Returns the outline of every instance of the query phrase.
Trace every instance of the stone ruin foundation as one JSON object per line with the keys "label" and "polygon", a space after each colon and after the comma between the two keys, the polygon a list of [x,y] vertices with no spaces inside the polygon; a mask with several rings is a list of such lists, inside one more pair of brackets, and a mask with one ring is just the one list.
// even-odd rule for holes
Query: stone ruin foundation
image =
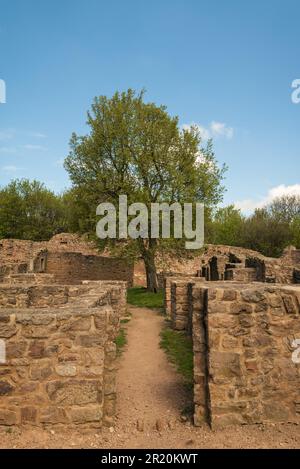
{"label": "stone ruin foundation", "polygon": [[[0,240],[0,342],[5,343],[6,361],[0,364],[0,425],[82,428],[100,428],[104,425],[113,425],[116,401],[116,338],[119,332],[120,320],[126,309],[126,288],[136,279],[143,282],[143,271],[133,272],[133,266],[125,264],[121,259],[99,256],[92,245],[82,243],[75,235],[60,234],[46,243],[12,240]],[[235,424],[282,422],[300,423],[300,364],[292,360],[295,340],[300,338],[300,251],[290,246],[279,260],[267,258],[256,252],[234,247],[209,245],[202,255],[186,261],[174,263],[174,272],[162,268],[159,272],[159,284],[164,286],[166,315],[175,330],[184,331],[192,338],[194,357],[194,422],[196,426],[207,423],[214,428]]]}
{"label": "stone ruin foundation", "polygon": [[28,276],[26,284],[24,278],[17,277],[15,283],[11,278],[9,284],[1,284],[0,289],[0,338],[6,344],[6,362],[0,364],[0,425],[9,426],[15,425],[48,427],[47,426],[95,428],[113,424],[116,400],[115,370],[116,349],[115,340],[119,330],[120,317],[124,314],[126,305],[126,282],[106,282],[86,281],[77,286],[51,284],[51,278],[43,276],[39,279]]}
{"label": "stone ruin foundation", "polygon": [[211,282],[191,277],[166,279],[167,314],[174,329],[183,330],[192,336],[194,356],[194,425],[199,426],[206,422],[213,428],[236,424],[246,424],[280,422],[300,423],[300,363],[295,363],[292,358],[295,350],[294,340],[300,338],[300,286],[292,285],[272,285],[256,282],[246,284],[229,281]]}

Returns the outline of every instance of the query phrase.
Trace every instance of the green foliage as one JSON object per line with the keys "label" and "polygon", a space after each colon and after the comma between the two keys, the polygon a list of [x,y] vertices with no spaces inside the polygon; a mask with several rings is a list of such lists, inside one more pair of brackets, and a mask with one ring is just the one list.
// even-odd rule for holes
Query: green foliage
{"label": "green foliage", "polygon": [[156,293],[150,292],[146,289],[142,287],[134,287],[127,290],[127,302],[132,305],[143,307],[154,308],[162,308],[164,303],[163,291],[161,290]]}
{"label": "green foliage", "polygon": [[[96,207],[102,202],[111,202],[118,205],[118,197],[123,194],[128,196],[128,203],[143,202],[149,209],[151,203],[158,202],[204,202],[208,207],[216,204],[222,200],[224,188],[221,184],[226,168],[218,166],[213,151],[211,142],[201,148],[201,139],[198,129],[181,130],[177,117],[171,117],[167,112],[166,107],[144,102],[144,92],[137,93],[130,89],[126,92],[116,93],[110,98],[103,96],[96,98],[89,113],[87,123],[91,131],[85,137],[73,134],[70,143],[70,152],[65,161],[65,167],[73,184],[72,205],[74,196],[81,199],[78,206],[77,221],[73,226],[83,227],[94,236],[96,225]],[[159,243],[154,239],[144,240],[140,238],[129,242],[136,246],[130,251],[143,258],[146,270],[148,288],[153,291],[157,291],[157,284],[154,259]],[[127,242],[126,249],[130,249]]]}
{"label": "green foliage", "polygon": [[166,325],[161,333],[161,339],[160,346],[165,350],[170,361],[175,365],[177,370],[184,378],[185,382],[189,387],[193,387],[193,349],[192,340],[183,332],[175,331]]}
{"label": "green foliage", "polygon": [[25,180],[15,180],[0,190],[0,238],[9,238],[28,239],[36,241],[47,240],[53,235],[66,229],[65,211],[61,197],[57,196],[38,181]]}
{"label": "green foliage", "polygon": [[275,218],[265,209],[259,209],[245,221],[244,234],[241,245],[248,248],[262,252],[264,255],[272,257],[279,257],[287,245],[291,244],[291,235],[290,228],[288,223],[279,219]]}
{"label": "green foliage", "polygon": [[242,216],[241,212],[232,205],[224,208],[218,209],[214,215],[212,223],[208,222],[209,235],[210,239],[209,241],[214,244],[219,244],[235,246],[239,245],[243,236],[245,217]]}
{"label": "green foliage", "polygon": [[276,220],[287,223],[292,223],[295,219],[300,217],[300,196],[286,195],[287,196],[278,197],[270,204],[266,208],[271,217]]}
{"label": "green foliage", "polygon": [[296,216],[292,221],[290,225],[291,235],[291,245],[295,246],[298,249],[300,249],[300,216]]}
{"label": "green foliage", "polygon": [[215,244],[234,245],[256,250],[267,256],[274,257],[278,257],[282,255],[284,248],[291,244],[300,249],[300,198],[293,196],[283,196],[285,197],[275,199],[271,204],[261,209],[257,209],[252,215],[245,217],[233,205],[219,209],[208,218],[206,225],[206,241]]}

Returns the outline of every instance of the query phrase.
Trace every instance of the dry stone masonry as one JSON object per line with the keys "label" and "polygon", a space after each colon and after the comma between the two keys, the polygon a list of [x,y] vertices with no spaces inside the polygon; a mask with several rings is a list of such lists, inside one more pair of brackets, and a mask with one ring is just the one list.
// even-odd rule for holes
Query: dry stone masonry
{"label": "dry stone masonry", "polygon": [[[54,237],[48,242],[35,243],[30,241],[0,240],[0,340],[5,343],[6,359],[0,365],[0,426],[20,426],[100,428],[104,425],[113,425],[116,405],[116,338],[119,332],[120,320],[126,313],[126,288],[134,283],[144,284],[144,272],[140,262],[133,266],[120,259],[106,255],[100,256],[94,245],[75,235],[61,234]],[[159,284],[165,288],[165,312],[174,329],[185,332],[192,337],[194,356],[194,422],[197,426],[207,423],[216,428],[234,424],[281,422],[300,423],[300,364],[294,360],[295,344],[300,338],[300,251],[292,247],[286,249],[282,257],[278,259],[267,258],[256,252],[236,247],[208,245],[199,256],[190,255],[185,259],[157,259]]]}
{"label": "dry stone masonry", "polygon": [[171,301],[170,318],[174,329],[183,329],[192,334],[194,355],[194,422],[197,426],[207,422],[214,428],[237,424],[284,422],[300,423],[300,364],[292,360],[296,339],[300,339],[300,285],[285,285],[254,282],[245,284],[231,281],[215,282],[197,282],[192,278],[170,280]]}
{"label": "dry stone masonry", "polygon": [[0,365],[0,425],[91,427],[99,428],[104,425],[112,425],[115,412],[116,398],[115,378],[116,338],[119,329],[120,317],[124,312],[126,300],[126,282],[86,282],[77,286],[22,284],[17,283],[13,285],[2,285],[0,289],[0,339],[4,340],[6,345],[6,362]]}
{"label": "dry stone masonry", "polygon": [[28,273],[32,274],[41,273],[48,274],[53,276],[53,283],[62,284],[78,284],[85,280],[108,280],[127,281],[130,287],[133,281],[133,265],[125,260],[105,255],[101,255],[93,244],[84,240],[76,235],[66,234],[55,235],[49,242],[35,242],[23,240],[0,240],[0,281],[7,283],[12,275]]}

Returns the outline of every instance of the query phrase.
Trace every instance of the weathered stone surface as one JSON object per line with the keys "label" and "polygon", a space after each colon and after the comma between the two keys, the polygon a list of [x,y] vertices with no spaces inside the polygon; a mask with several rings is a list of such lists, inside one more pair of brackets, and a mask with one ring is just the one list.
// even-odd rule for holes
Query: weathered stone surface
{"label": "weathered stone surface", "polygon": [[212,352],[210,355],[210,372],[212,375],[216,375],[221,377],[230,378],[238,376],[238,378],[241,374],[240,354],[232,352]]}
{"label": "weathered stone surface", "polygon": [[65,332],[68,331],[89,331],[91,327],[91,317],[83,317],[72,321],[68,321],[68,323],[63,326],[62,326],[61,330]]}
{"label": "weathered stone surface", "polygon": [[76,345],[78,345],[84,347],[91,347],[102,346],[104,345],[106,341],[106,337],[104,335],[94,334],[87,334],[85,335],[79,335],[76,339]]}
{"label": "weathered stone surface", "polygon": [[46,379],[50,377],[53,372],[53,371],[50,360],[41,360],[40,362],[34,363],[30,366],[30,378],[33,380],[37,380],[41,381]]}
{"label": "weathered stone surface", "polygon": [[274,402],[267,403],[264,404],[264,413],[266,417],[267,418],[272,421],[276,421],[281,422],[288,421],[289,417],[289,410],[283,405],[282,401]]}
{"label": "weathered stone surface", "polygon": [[56,373],[60,376],[67,376],[72,377],[76,376],[77,372],[77,368],[76,365],[69,363],[66,363],[58,365],[55,368]]}
{"label": "weathered stone surface", "polygon": [[68,420],[66,412],[64,408],[62,407],[48,407],[46,408],[42,408],[40,412],[40,422],[46,424],[58,424],[63,423],[61,424],[68,422]]}
{"label": "weathered stone surface", "polygon": [[282,295],[283,302],[285,307],[288,314],[292,314],[294,315],[298,314],[299,316],[299,307],[296,302],[295,298],[291,295]]}
{"label": "weathered stone surface", "polygon": [[37,341],[33,341],[30,346],[28,355],[33,358],[37,359],[42,358],[45,356],[45,342]]}
{"label": "weathered stone surface", "polygon": [[241,296],[244,301],[251,303],[256,303],[263,302],[265,298],[265,294],[263,292],[256,289],[251,289],[253,290],[244,290],[241,292]]}
{"label": "weathered stone surface", "polygon": [[237,292],[234,290],[229,289],[225,289],[223,293],[223,301],[235,301],[237,297]]}
{"label": "weathered stone surface", "polygon": [[11,395],[14,390],[14,388],[8,381],[2,380],[0,382],[0,396]]}
{"label": "weathered stone surface", "polygon": [[53,381],[47,384],[46,388],[50,400],[55,402],[58,404],[62,403],[65,405],[83,405],[91,403],[98,403],[102,401],[102,387],[100,381],[90,380],[70,380],[66,381]]}
{"label": "weathered stone surface", "polygon": [[17,333],[17,329],[15,324],[11,325],[12,324],[1,324],[0,322],[0,338],[9,338],[13,336]]}
{"label": "weathered stone surface", "polygon": [[15,425],[18,423],[17,414],[15,411],[8,410],[2,409],[0,407],[0,425],[9,426]]}
{"label": "weathered stone surface", "polygon": [[20,358],[24,357],[27,349],[27,342],[21,341],[15,342],[11,342],[11,341],[6,343],[6,356],[7,360],[10,360],[16,358]]}
{"label": "weathered stone surface", "polygon": [[73,408],[70,412],[71,419],[75,424],[79,424],[93,422],[101,423],[102,415],[101,409],[100,406],[88,406],[90,407],[85,407]]}
{"label": "weathered stone surface", "polygon": [[236,302],[238,303],[232,303],[230,307],[230,312],[233,314],[240,314],[244,313],[251,314],[253,311],[253,306],[250,304],[244,303],[240,303]]}
{"label": "weathered stone surface", "polygon": [[36,424],[37,422],[37,409],[34,407],[28,407],[30,406],[21,408],[21,423],[24,424]]}

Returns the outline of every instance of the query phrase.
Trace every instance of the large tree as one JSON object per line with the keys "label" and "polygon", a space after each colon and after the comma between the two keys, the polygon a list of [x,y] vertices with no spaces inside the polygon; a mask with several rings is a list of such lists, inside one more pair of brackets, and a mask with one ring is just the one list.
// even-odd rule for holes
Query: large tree
{"label": "large tree", "polygon": [[[144,92],[137,93],[130,89],[126,92],[116,93],[110,98],[104,96],[96,97],[86,120],[91,132],[84,136],[73,134],[70,143],[70,152],[65,161],[65,167],[70,176],[75,193],[83,199],[80,203],[88,205],[90,211],[84,215],[88,218],[94,213],[98,204],[105,201],[117,204],[119,195],[128,195],[128,203],[142,202],[150,208],[150,204],[156,202],[202,202],[209,207],[220,202],[224,189],[221,183],[225,167],[219,167],[212,150],[212,142],[208,143],[205,147],[201,147],[201,138],[197,128],[180,129],[177,117],[172,117],[168,114],[165,106],[159,106],[144,101]],[[143,258],[145,264],[148,290],[157,291],[157,283],[155,257],[160,241],[151,237],[147,239],[130,240],[126,245],[127,252],[135,252]],[[95,231],[96,217],[93,229]]]}

